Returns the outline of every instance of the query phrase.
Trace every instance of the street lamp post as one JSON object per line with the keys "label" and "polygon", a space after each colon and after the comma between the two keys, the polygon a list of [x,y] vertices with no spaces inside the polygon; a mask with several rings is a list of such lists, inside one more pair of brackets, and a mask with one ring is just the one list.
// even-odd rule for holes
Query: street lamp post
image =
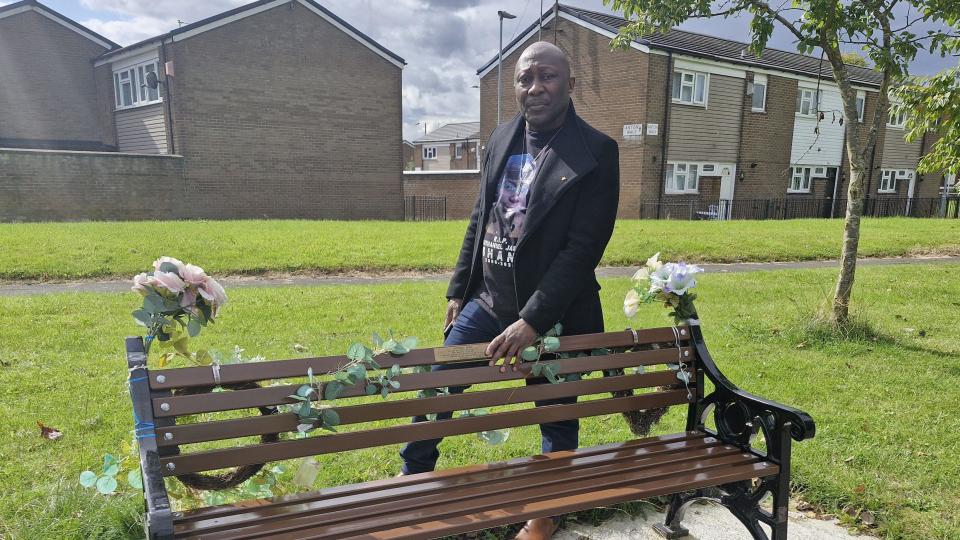
{"label": "street lamp post", "polygon": [[498,11],[499,23],[499,39],[498,62],[498,80],[497,113],[497,124],[501,124],[502,98],[502,59],[503,45],[502,41],[503,29],[503,19],[513,19],[517,17],[503,10]]}

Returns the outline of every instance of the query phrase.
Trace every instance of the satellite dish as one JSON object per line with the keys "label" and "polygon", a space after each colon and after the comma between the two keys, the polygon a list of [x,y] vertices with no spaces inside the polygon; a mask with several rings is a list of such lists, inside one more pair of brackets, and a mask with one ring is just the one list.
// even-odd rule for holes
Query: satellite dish
{"label": "satellite dish", "polygon": [[154,72],[148,72],[146,75],[146,86],[152,89],[158,88],[159,84],[159,80],[157,74]]}

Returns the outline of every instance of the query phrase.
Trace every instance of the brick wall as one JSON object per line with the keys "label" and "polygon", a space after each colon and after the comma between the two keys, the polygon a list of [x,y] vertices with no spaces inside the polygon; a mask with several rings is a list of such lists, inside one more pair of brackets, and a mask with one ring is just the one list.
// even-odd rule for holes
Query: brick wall
{"label": "brick wall", "polygon": [[108,143],[112,140],[97,114],[97,89],[90,61],[107,50],[101,46],[33,10],[0,19],[0,139],[23,140],[81,141],[95,143]]}
{"label": "brick wall", "polygon": [[[638,75],[638,69],[646,71],[647,56],[635,50],[611,51],[608,38],[564,20],[559,20],[557,44],[570,56],[572,74],[577,79],[572,98],[579,115],[596,129],[615,139],[620,145],[621,190],[619,212],[619,217],[636,217],[639,213],[639,201],[643,172],[641,164],[645,148],[650,142],[623,141],[623,124],[646,123],[648,98],[645,78]],[[496,124],[497,104],[497,71],[495,67],[480,80],[481,104],[481,145],[485,143]],[[517,114],[518,108],[512,83],[516,62],[523,50],[537,39],[535,35],[503,60],[503,104],[502,120],[507,121]],[[553,37],[553,22],[543,30],[545,36]]]}
{"label": "brick wall", "polygon": [[[743,126],[740,150],[740,169],[733,199],[761,199],[786,197],[791,177],[790,162],[795,113],[794,105],[798,86],[796,80],[770,75],[768,79],[766,112],[752,112],[752,97],[745,95],[743,101]],[[813,188],[822,188],[823,180],[813,180]],[[748,73],[748,79],[752,82],[752,73]]]}
{"label": "brick wall", "polygon": [[477,161],[477,142],[466,142],[460,143],[462,147],[461,159],[456,158],[456,143],[449,143],[450,167],[451,170],[474,170],[479,168]]}
{"label": "brick wall", "polygon": [[405,196],[446,197],[447,219],[465,219],[470,216],[479,193],[479,176],[478,172],[452,173],[432,173],[404,172],[403,177],[403,191]]}
{"label": "brick wall", "polygon": [[187,216],[184,207],[185,188],[183,159],[178,156],[160,156],[111,153],[0,149],[0,221],[107,220],[168,219]]}
{"label": "brick wall", "polygon": [[193,215],[208,218],[247,218],[268,217],[350,219],[400,219],[402,212],[401,70],[298,3],[290,3],[168,45],[168,59],[174,62],[175,76],[171,78],[174,141],[177,153],[185,157],[188,198],[194,202]]}

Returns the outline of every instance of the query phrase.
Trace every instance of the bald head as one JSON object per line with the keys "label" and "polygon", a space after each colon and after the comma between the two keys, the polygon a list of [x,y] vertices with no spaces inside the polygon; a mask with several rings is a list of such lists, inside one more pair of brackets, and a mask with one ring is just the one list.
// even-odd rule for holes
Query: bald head
{"label": "bald head", "polygon": [[563,50],[553,44],[545,42],[536,42],[525,49],[518,60],[515,70],[515,89],[518,105],[530,128],[537,131],[552,129],[562,125],[569,107],[569,96],[574,87],[575,80],[571,75],[570,62]]}

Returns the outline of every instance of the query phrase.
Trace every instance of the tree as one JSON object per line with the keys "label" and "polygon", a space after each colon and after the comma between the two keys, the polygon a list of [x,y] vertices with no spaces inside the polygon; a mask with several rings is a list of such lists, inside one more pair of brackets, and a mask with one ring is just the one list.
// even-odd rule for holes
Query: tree
{"label": "tree", "polygon": [[842,60],[844,64],[850,65],[857,66],[870,69],[871,67],[868,60],[860,54],[850,51],[852,52],[846,52],[841,54]]}
{"label": "tree", "polygon": [[[909,73],[909,64],[921,50],[942,54],[960,52],[960,1],[950,0],[796,0],[791,3],[770,4],[763,0],[723,0],[713,3],[709,0],[603,0],[621,13],[628,22],[614,39],[613,46],[624,47],[639,37],[665,31],[689,19],[746,15],[750,17],[750,51],[759,57],[778,24],[794,35],[798,52],[809,54],[819,47],[830,64],[833,78],[840,90],[845,118],[857,118],[856,95],[841,50],[843,46],[858,46],[870,59],[881,76],[878,92],[878,103],[873,115],[862,129],[847,129],[846,150],[851,167],[839,271],[832,306],[832,321],[841,327],[849,321],[850,298],[855,276],[861,219],[864,205],[865,182],[870,173],[869,164],[878,135],[885,126],[889,105],[888,91]],[[944,29],[927,31],[920,35],[912,31],[918,21],[941,23]],[[897,6],[907,14],[900,18],[893,12]],[[948,145],[960,144],[955,140],[944,143]]]}
{"label": "tree", "polygon": [[924,173],[951,172],[955,174],[960,173],[960,112],[960,67],[946,70],[935,76],[912,78],[893,90],[893,95],[900,103],[896,108],[908,111],[906,127],[908,140],[913,141],[923,137],[929,131],[939,132],[940,137],[921,159],[917,170]]}

